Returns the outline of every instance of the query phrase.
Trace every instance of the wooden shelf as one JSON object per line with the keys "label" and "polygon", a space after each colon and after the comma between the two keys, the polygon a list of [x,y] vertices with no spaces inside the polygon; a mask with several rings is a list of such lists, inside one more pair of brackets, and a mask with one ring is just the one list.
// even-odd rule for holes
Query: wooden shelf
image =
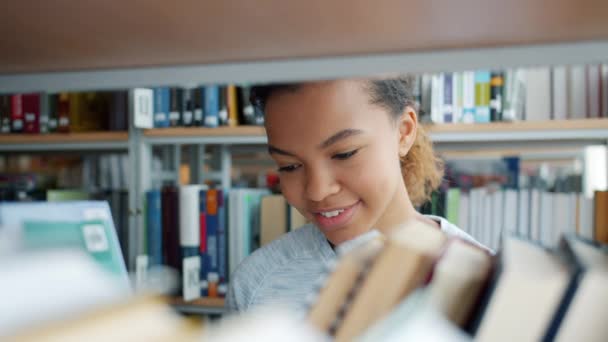
{"label": "wooden shelf", "polygon": [[99,149],[103,150],[110,149],[126,149],[128,144],[128,132],[124,131],[114,132],[88,132],[66,133],[34,134],[0,134],[0,150],[5,151],[35,151],[58,150],[92,150]]}
{"label": "wooden shelf", "polygon": [[226,312],[224,307],[225,303],[224,298],[210,298],[201,298],[191,301],[186,302],[181,298],[168,298],[168,303],[172,306],[177,310],[183,313],[194,314],[209,314],[220,315]]}
{"label": "wooden shelf", "polygon": [[[235,0],[217,1],[187,1],[179,6],[170,6],[162,0],[148,0],[145,6],[132,2],[43,2],[28,0],[6,0],[0,15],[1,32],[20,32],[2,35],[5,43],[0,46],[0,92],[50,91],[119,88],[204,83],[259,82],[337,78],[391,72],[430,72],[537,65],[600,62],[608,59],[608,2],[602,0],[468,1],[464,4],[448,0],[427,1],[421,0],[379,0],[375,2],[340,0],[333,1],[313,0],[302,2],[272,0],[251,4]],[[46,13],[30,21],[30,13]]]}
{"label": "wooden shelf", "polygon": [[[342,0],[335,1],[315,0],[300,2],[273,0],[248,5],[236,0],[211,2],[190,0],[179,6],[170,6],[162,0],[147,1],[145,6],[131,2],[57,2],[41,3],[37,1],[9,0],[4,2],[0,22],[4,32],[20,32],[3,35],[4,43],[0,49],[0,73],[19,73],[156,66],[206,64],[240,61],[256,61],[401,52],[426,51],[595,40],[608,38],[608,4],[603,0],[548,0],[532,1],[520,0],[497,2],[469,1],[465,4],[448,0],[433,1],[415,0],[398,1],[380,0],[374,2]],[[35,20],[27,20],[30,13],[46,13]]]}
{"label": "wooden shelf", "polygon": [[215,128],[199,127],[184,127],[166,128],[148,129],[144,130],[144,136],[149,137],[186,137],[207,136],[211,136],[215,137],[220,136],[226,137],[235,136],[265,136],[265,131],[263,126],[237,126],[235,127],[219,127]]}

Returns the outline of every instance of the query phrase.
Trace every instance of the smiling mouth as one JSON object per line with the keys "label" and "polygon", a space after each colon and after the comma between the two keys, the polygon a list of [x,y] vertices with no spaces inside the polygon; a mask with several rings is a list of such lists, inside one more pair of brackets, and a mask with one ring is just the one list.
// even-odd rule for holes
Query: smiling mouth
{"label": "smiling mouth", "polygon": [[358,207],[359,201],[356,202],[356,203],[346,207],[325,210],[319,211],[314,212],[314,216],[316,221],[320,228],[327,230],[336,229],[340,228],[349,222],[354,215]]}

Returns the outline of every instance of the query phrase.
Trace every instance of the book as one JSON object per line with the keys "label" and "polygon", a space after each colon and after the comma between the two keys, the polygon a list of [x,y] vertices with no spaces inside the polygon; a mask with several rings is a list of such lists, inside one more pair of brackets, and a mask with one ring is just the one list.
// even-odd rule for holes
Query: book
{"label": "book", "polygon": [[475,123],[485,123],[490,122],[490,71],[480,71],[475,71]]}
{"label": "book", "polygon": [[539,340],[543,339],[553,321],[554,315],[566,293],[572,277],[576,275],[568,263],[564,262],[560,257],[536,244],[513,237],[506,237],[501,258],[500,273],[492,291],[491,297],[484,311],[480,326],[474,335],[475,339],[480,341],[513,340]]}
{"label": "book", "polygon": [[552,86],[551,90],[552,106],[551,105],[552,119],[557,120],[564,120],[568,118],[568,111],[569,107],[568,98],[568,70],[566,66],[556,66],[551,69],[551,80]]}
{"label": "book", "polygon": [[59,123],[58,111],[59,111],[58,105],[59,98],[59,94],[48,94],[48,132],[50,133],[57,132]]}
{"label": "book", "polygon": [[193,126],[195,121],[194,114],[194,103],[195,99],[194,88],[184,88],[182,92],[182,108],[183,108],[181,125],[187,127]]}
{"label": "book", "polygon": [[169,125],[171,127],[176,127],[182,125],[183,101],[183,91],[181,88],[173,87],[169,89],[169,115],[168,113]]}
{"label": "book", "polygon": [[8,95],[0,95],[0,133],[11,133],[11,97]]}
{"label": "book", "polygon": [[505,121],[517,121],[526,119],[525,114],[526,92],[525,71],[522,69],[510,69],[505,72],[505,76],[503,119]]}
{"label": "book", "polygon": [[432,75],[431,96],[432,97],[431,104],[431,121],[434,123],[443,123],[444,119],[443,111],[444,97],[444,73]]}
{"label": "book", "polygon": [[160,128],[169,127],[170,125],[169,117],[170,107],[170,91],[168,87],[157,87],[153,89],[154,93],[154,128]]}
{"label": "book", "polygon": [[307,319],[315,328],[332,336],[336,334],[336,328],[338,327],[344,311],[344,306],[348,301],[349,297],[355,293],[357,284],[370,266],[383,247],[383,241],[379,239],[374,239],[353,249],[342,256],[336,265],[328,269],[328,273],[320,284],[316,297],[307,314]]}
{"label": "book", "polygon": [[176,270],[181,270],[180,236],[179,213],[179,203],[178,188],[172,185],[162,186],[161,193],[162,224],[163,234],[162,238],[163,244],[163,259],[166,265]]}
{"label": "book", "polygon": [[131,109],[133,114],[134,122],[134,126],[138,128],[154,128],[153,104],[154,105],[153,93],[152,89],[137,88],[132,90],[131,91],[132,102]]}
{"label": "book", "polygon": [[587,95],[586,99],[587,103],[587,118],[597,118],[601,117],[601,101],[602,103],[601,94],[601,70],[600,65],[592,64],[590,65],[586,65],[586,69],[587,75],[586,74],[587,88]]}
{"label": "book", "polygon": [[[401,229],[396,229],[383,249],[380,253],[354,296],[342,321],[336,332],[336,340],[349,340],[359,335],[378,319],[385,316],[405,297],[425,282],[446,241],[446,236],[438,229],[416,221],[408,224]],[[383,296],[377,296],[380,292]]]}
{"label": "book", "polygon": [[128,91],[116,91],[108,94],[109,99],[108,122],[108,129],[111,131],[127,131],[129,126],[128,97]]}
{"label": "book", "polygon": [[432,280],[428,286],[430,293],[430,302],[453,323],[463,328],[468,324],[471,319],[476,305],[483,289],[490,276],[493,265],[492,256],[486,251],[463,240],[455,238],[449,241],[445,251],[434,268]]}
{"label": "book", "polygon": [[572,297],[568,307],[562,314],[561,323],[557,328],[552,336],[557,341],[583,340],[588,341],[603,341],[608,335],[608,328],[604,319],[608,313],[606,305],[597,304],[608,302],[608,292],[606,288],[608,281],[608,249],[585,239],[579,238],[573,235],[566,235],[561,241],[560,248],[570,251],[582,269],[578,287]]}
{"label": "book", "polygon": [[66,133],[70,131],[70,102],[68,93],[59,93],[58,96],[57,114],[58,120],[58,126],[57,131],[62,133]]}
{"label": "book", "polygon": [[209,85],[204,87],[204,127],[219,127],[219,118],[220,104],[219,100],[220,94],[219,87],[214,85]]}
{"label": "book", "polygon": [[149,263],[150,266],[158,266],[163,265],[163,256],[162,225],[161,190],[150,190],[146,192],[146,204],[147,202],[146,213],[147,239]]}
{"label": "book", "polygon": [[227,126],[234,127],[239,125],[239,118],[238,120],[239,115],[238,100],[237,90],[235,85],[229,85],[225,87],[226,95],[226,101],[228,114],[227,121]]}
{"label": "book", "polygon": [[269,195],[262,197],[261,202],[260,218],[261,222],[260,227],[260,245],[263,246],[273,241],[284,234],[288,232],[287,219],[287,206],[284,196],[277,194]]}
{"label": "book", "polygon": [[569,85],[568,90],[569,118],[574,119],[578,119],[587,118],[588,109],[587,106],[587,92],[586,69],[585,65],[572,65],[569,70]]}
{"label": "book", "polygon": [[608,244],[608,191],[595,191],[594,196],[594,240],[600,243]]}
{"label": "book", "polygon": [[454,122],[454,113],[453,106],[454,102],[453,85],[453,73],[443,73],[443,91],[444,91],[442,108],[443,118],[443,123],[450,123]]}
{"label": "book", "polygon": [[203,126],[204,112],[203,113],[204,105],[205,101],[204,96],[205,95],[203,87],[197,87],[192,90],[193,92],[192,97],[193,95],[193,116],[194,120],[193,125],[198,127],[199,126]]}
{"label": "book", "polygon": [[22,94],[16,94],[11,96],[11,133],[22,133],[24,130],[24,126],[25,126],[23,110],[22,99]]}
{"label": "book", "polygon": [[462,122],[467,123],[475,123],[475,71],[464,71],[463,74],[463,90],[462,94],[463,98],[463,115]]}
{"label": "book", "polygon": [[550,68],[531,68],[526,70],[526,93],[525,97],[526,101],[525,107],[526,115],[526,121],[545,121],[551,119],[551,73]]}
{"label": "book", "polygon": [[490,90],[490,121],[503,121],[503,103],[504,81],[504,73],[500,71],[491,71]]}

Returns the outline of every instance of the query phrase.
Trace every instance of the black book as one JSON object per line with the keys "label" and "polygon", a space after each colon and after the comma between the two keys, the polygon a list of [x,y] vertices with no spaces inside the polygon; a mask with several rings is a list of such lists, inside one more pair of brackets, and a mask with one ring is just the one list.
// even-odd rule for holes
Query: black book
{"label": "black book", "polygon": [[182,93],[182,89],[173,87],[174,88],[170,88],[170,96],[169,105],[170,109],[169,116],[169,126],[172,127],[182,126],[182,100],[183,102]]}

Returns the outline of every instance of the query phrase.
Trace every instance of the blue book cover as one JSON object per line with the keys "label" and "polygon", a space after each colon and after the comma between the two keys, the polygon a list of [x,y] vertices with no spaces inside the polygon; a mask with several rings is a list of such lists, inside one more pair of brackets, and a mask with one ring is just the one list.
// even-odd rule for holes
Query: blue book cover
{"label": "blue book cover", "polygon": [[206,211],[206,226],[207,244],[208,266],[207,271],[217,273],[219,264],[218,233],[219,222],[218,207],[218,201],[217,190],[213,189],[207,191],[207,195],[206,200],[207,204]]}
{"label": "blue book cover", "polygon": [[[199,193],[200,219],[200,247],[199,252],[201,260],[200,277],[201,281],[206,280],[209,272],[210,264],[210,259],[208,254],[207,241],[207,190],[201,190]],[[200,292],[202,296],[206,295],[202,292]]]}
{"label": "blue book cover", "polygon": [[161,198],[161,194],[160,190],[151,190],[146,192],[147,210],[146,209],[147,238],[149,262],[149,266],[159,265],[163,265],[162,254],[162,221]]}
{"label": "blue book cover", "polygon": [[218,271],[220,278],[220,283],[228,282],[229,273],[228,272],[228,264],[227,260],[228,256],[228,242],[226,224],[226,216],[225,195],[223,190],[217,190],[218,214],[218,228],[217,232],[218,236]]}
{"label": "blue book cover", "polygon": [[212,86],[206,86],[204,93],[204,126],[209,127],[219,127],[219,112],[220,108],[219,99],[219,86],[214,85]]}
{"label": "blue book cover", "polygon": [[157,128],[169,127],[169,97],[170,95],[168,87],[159,87],[154,89],[154,127]]}

